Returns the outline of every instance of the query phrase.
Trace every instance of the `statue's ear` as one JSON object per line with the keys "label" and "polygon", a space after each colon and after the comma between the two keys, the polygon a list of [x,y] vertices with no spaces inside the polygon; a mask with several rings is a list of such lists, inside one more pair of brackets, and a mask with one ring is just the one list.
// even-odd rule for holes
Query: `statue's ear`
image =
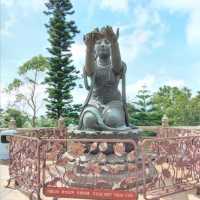
{"label": "statue's ear", "polygon": [[117,40],[119,37],[119,28],[117,28],[116,32]]}

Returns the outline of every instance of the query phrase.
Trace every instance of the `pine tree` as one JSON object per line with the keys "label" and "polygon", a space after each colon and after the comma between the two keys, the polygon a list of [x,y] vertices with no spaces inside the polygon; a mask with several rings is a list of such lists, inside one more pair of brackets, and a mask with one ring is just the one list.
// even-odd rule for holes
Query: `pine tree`
{"label": "pine tree", "polygon": [[47,73],[46,82],[48,85],[47,93],[48,91],[47,108],[47,112],[48,116],[54,119],[60,118],[61,116],[66,117],[70,117],[72,112],[74,116],[74,111],[72,103],[73,97],[72,99],[71,91],[76,85],[76,81],[79,72],[77,71],[72,63],[71,54],[70,50],[71,46],[74,42],[73,39],[77,33],[79,33],[78,29],[73,20],[69,20],[66,18],[74,13],[73,7],[70,0],[50,0],[45,4],[48,10],[44,12],[49,18],[49,23],[45,25],[47,27],[49,36],[49,40],[51,47],[47,49],[51,55],[49,58],[50,69]]}
{"label": "pine tree", "polygon": [[152,97],[146,87],[144,86],[140,91],[139,89],[137,96],[136,94],[136,99],[137,99],[133,104],[133,110],[131,114],[131,122],[136,125],[157,125],[160,123],[161,119],[160,113],[156,112],[154,104],[152,100]]}

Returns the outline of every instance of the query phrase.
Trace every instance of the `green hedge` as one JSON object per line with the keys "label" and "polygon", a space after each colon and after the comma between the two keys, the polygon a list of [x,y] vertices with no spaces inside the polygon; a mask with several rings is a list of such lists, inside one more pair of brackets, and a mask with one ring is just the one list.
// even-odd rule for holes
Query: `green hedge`
{"label": "green hedge", "polygon": [[157,133],[152,131],[143,131],[142,133],[142,137],[153,137],[157,136]]}

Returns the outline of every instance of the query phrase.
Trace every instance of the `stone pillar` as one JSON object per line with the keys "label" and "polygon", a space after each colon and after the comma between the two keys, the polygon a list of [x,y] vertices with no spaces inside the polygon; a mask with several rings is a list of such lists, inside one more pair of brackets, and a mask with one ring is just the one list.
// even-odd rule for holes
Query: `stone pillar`
{"label": "stone pillar", "polygon": [[16,123],[15,119],[11,118],[11,119],[9,123],[9,129],[16,129]]}
{"label": "stone pillar", "polygon": [[162,127],[169,127],[169,120],[166,114],[164,114],[162,118]]}
{"label": "stone pillar", "polygon": [[62,117],[60,117],[58,121],[58,128],[64,128],[65,127],[64,118]]}

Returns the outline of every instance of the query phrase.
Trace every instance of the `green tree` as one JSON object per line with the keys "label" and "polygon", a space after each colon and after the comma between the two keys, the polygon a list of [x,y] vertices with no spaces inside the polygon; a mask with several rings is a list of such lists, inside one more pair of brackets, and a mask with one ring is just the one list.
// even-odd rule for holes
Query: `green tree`
{"label": "green tree", "polygon": [[13,119],[17,122],[16,123],[17,128],[22,128],[23,126],[26,122],[27,121],[29,120],[28,114],[12,108],[7,109],[4,113],[3,111],[3,127],[8,127],[9,125],[10,120]]}
{"label": "green tree", "polygon": [[161,118],[160,114],[157,112],[156,111],[155,107],[152,100],[152,95],[150,95],[150,93],[146,88],[144,85],[143,89],[139,90],[137,95],[136,96],[136,100],[132,105],[132,109],[130,109],[131,107],[131,105],[127,106],[129,107],[128,110],[130,114],[130,122],[136,125],[156,125],[160,124]]}
{"label": "green tree", "polygon": [[0,106],[0,127],[3,127],[3,110]]}
{"label": "green tree", "polygon": [[49,117],[56,119],[63,117],[70,117],[71,113],[74,109],[72,103],[72,98],[71,91],[76,85],[75,81],[78,77],[78,72],[73,65],[71,57],[72,55],[70,51],[71,50],[71,46],[74,42],[73,39],[78,32],[79,32],[73,20],[68,20],[70,16],[74,13],[73,7],[70,0],[49,0],[46,4],[47,9],[44,13],[50,17],[49,22],[46,26],[48,30],[49,37],[49,41],[51,46],[48,50],[51,55],[49,59],[50,67],[47,73],[46,82],[48,85],[48,97],[46,106],[48,111],[47,113]]}
{"label": "green tree", "polygon": [[190,100],[189,111],[190,111],[189,116],[189,125],[200,125],[200,91],[199,91],[196,96],[192,97],[191,102]]}
{"label": "green tree", "polygon": [[153,97],[153,101],[158,111],[161,115],[166,114],[169,118],[171,126],[172,125],[189,125],[190,108],[191,92],[187,87],[180,89],[176,87],[164,86],[160,88],[159,88],[158,92],[155,93]]}
{"label": "green tree", "polygon": [[[46,58],[41,55],[32,58],[19,67],[19,69],[18,73],[20,77],[20,79],[14,79],[13,82],[8,85],[7,92],[10,93],[14,91],[15,93],[16,98],[13,105],[10,107],[14,107],[19,103],[27,104],[30,109],[32,112],[32,126],[35,127],[36,125],[36,117],[38,112],[41,107],[40,102],[38,102],[37,91],[39,85],[43,84],[45,70],[49,67],[49,64],[47,58]],[[29,88],[30,92],[29,94],[25,93],[22,89],[20,90],[23,86],[27,86]]]}
{"label": "green tree", "polygon": [[[17,78],[16,78],[7,86],[9,87],[5,88],[5,91],[10,97],[7,103],[8,103],[8,107],[10,108],[11,107],[16,107],[19,111],[20,109],[21,108],[17,108],[18,101],[19,102],[22,100],[18,98],[20,97],[17,96],[20,91],[19,90],[19,89],[23,84],[21,80]],[[12,95],[13,97],[13,93],[14,92],[15,97],[16,95],[16,99],[13,101]]]}
{"label": "green tree", "polygon": [[38,127],[55,127],[56,125],[56,121],[52,119],[48,118],[47,117],[42,115],[43,116],[38,117],[36,123]]}

